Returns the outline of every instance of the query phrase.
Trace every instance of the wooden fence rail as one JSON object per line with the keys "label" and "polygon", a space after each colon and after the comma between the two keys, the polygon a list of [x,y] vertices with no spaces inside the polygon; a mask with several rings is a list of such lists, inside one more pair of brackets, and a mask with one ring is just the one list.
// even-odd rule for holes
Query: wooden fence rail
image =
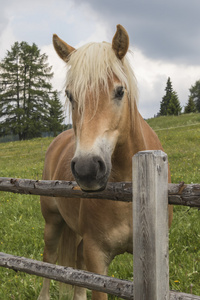
{"label": "wooden fence rail", "polygon": [[[5,191],[15,193],[38,195],[42,195],[55,197],[57,196],[61,197],[82,198],[88,198],[105,199],[119,201],[131,202],[134,191],[132,191],[132,182],[122,182],[108,183],[107,187],[104,191],[96,193],[87,193],[82,191],[79,187],[76,182],[68,181],[48,180],[43,180],[21,179],[12,178],[0,177],[0,191]],[[168,200],[169,204],[187,206],[200,208],[200,184],[186,184],[182,182],[179,184],[168,184]]]}
{"label": "wooden fence rail", "polygon": [[91,290],[95,290],[111,294],[124,299],[134,299],[129,295],[133,295],[133,282],[126,280],[121,280],[116,278],[100,275],[86,271],[78,270],[69,267],[65,267],[48,263],[38,261],[21,257],[10,255],[0,252],[0,266],[28,273],[29,274],[35,275],[74,285],[82,286],[87,288]]}
{"label": "wooden fence rail", "polygon": [[[134,289],[132,281],[120,280],[115,278],[111,278],[107,276],[99,275],[92,273],[80,270],[75,270],[71,268],[55,265],[21,257],[7,254],[0,252],[0,266],[11,269],[17,271],[21,271],[30,274],[47,278],[66,283],[80,286],[84,286],[89,289],[94,289],[103,291],[124,299],[133,299],[133,289]],[[172,291],[170,291],[169,296],[169,300],[200,300],[199,296],[183,293]]]}

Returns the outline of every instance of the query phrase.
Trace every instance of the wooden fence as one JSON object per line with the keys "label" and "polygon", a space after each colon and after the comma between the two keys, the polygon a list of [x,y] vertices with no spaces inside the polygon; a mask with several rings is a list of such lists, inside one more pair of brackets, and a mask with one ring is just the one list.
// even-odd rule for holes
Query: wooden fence
{"label": "wooden fence", "polygon": [[101,199],[108,199],[118,201],[133,201],[133,242],[134,248],[133,252],[134,256],[134,282],[113,278],[70,268],[46,263],[2,253],[0,253],[0,266],[40,276],[75,285],[82,286],[92,290],[96,290],[111,294],[124,299],[147,300],[200,300],[199,296],[190,295],[169,290],[168,230],[168,213],[167,208],[168,204],[181,205],[186,205],[192,207],[200,207],[200,184],[193,185],[181,183],[179,184],[168,184],[167,179],[168,166],[167,155],[161,151],[144,151],[137,154],[133,157],[133,182],[109,183],[105,191],[97,193],[89,193],[82,192],[75,182],[33,180],[25,179],[0,178],[0,191],[5,191],[24,194],[44,195],[53,196],[92,198]]}

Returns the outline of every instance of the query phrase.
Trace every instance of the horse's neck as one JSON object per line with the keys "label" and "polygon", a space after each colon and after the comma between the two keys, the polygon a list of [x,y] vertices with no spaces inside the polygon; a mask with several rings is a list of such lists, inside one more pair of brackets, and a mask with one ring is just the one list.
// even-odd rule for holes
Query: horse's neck
{"label": "horse's neck", "polygon": [[137,152],[145,150],[163,150],[162,146],[156,134],[152,129],[146,122],[142,117],[136,108],[134,112],[134,116],[128,124],[127,129],[127,136],[126,140],[123,144],[116,148],[114,155],[113,164],[113,173],[118,175],[115,180],[117,181],[121,180],[126,181],[131,180],[132,176],[132,158]]}
{"label": "horse's neck", "polygon": [[130,136],[132,147],[132,155],[136,154],[138,152],[143,150],[147,150],[149,146],[148,143],[147,138],[149,133],[148,132],[149,127],[146,123],[145,121],[137,110],[135,113],[132,123],[132,126]]}

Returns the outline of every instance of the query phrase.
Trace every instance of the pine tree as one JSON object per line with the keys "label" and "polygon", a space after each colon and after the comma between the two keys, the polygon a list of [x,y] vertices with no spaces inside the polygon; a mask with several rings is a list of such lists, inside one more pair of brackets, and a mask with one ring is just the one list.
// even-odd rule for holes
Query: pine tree
{"label": "pine tree", "polygon": [[1,135],[10,133],[19,135],[19,140],[40,136],[47,126],[46,123],[48,117],[49,110],[51,106],[51,95],[58,92],[53,91],[50,81],[53,75],[51,68],[47,62],[47,54],[41,54],[39,48],[34,44],[31,46],[24,42],[19,43],[17,42],[12,46],[11,51],[7,51],[7,56],[0,62],[0,133]]}
{"label": "pine tree", "polygon": [[171,95],[171,96],[167,109],[167,115],[179,115],[181,112],[181,107],[178,97],[177,93],[174,90]]}
{"label": "pine tree", "polygon": [[171,115],[179,115],[181,112],[181,106],[178,97],[177,93],[173,90],[172,84],[170,78],[170,76],[167,81],[167,84],[165,89],[166,93],[163,97],[161,102],[160,105],[160,109],[159,114],[160,116]]}
{"label": "pine tree", "polygon": [[170,78],[170,76],[167,81],[167,84],[165,89],[166,93],[165,96],[164,95],[160,104],[160,110],[159,115],[163,116],[166,115],[167,115],[167,111],[168,107],[172,94],[173,90],[172,88],[172,84]]}
{"label": "pine tree", "polygon": [[196,82],[194,86],[193,86],[189,89],[190,91],[190,96],[188,97],[192,98],[195,104],[196,108],[197,111],[200,112],[200,80],[196,81]]}
{"label": "pine tree", "polygon": [[184,113],[193,113],[197,111],[195,103],[192,97],[193,96],[190,96],[188,102],[186,106],[185,105]]}
{"label": "pine tree", "polygon": [[64,118],[62,106],[59,100],[57,91],[52,92],[52,96],[49,102],[49,106],[47,122],[47,131],[53,132],[55,137],[59,132],[61,132],[63,129],[63,125],[62,125]]}

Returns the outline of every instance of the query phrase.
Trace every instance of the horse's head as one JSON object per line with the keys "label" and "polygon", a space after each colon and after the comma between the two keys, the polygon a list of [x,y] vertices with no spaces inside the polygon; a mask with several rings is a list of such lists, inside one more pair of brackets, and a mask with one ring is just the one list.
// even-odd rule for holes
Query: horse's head
{"label": "horse's head", "polygon": [[126,142],[128,127],[130,122],[131,98],[135,99],[137,90],[132,71],[125,56],[127,52],[129,44],[129,38],[125,29],[118,24],[116,33],[111,44],[107,43],[94,43],[88,44],[76,50],[64,42],[55,34],[53,40],[54,46],[59,56],[67,63],[68,67],[66,90],[67,99],[71,102],[73,126],[76,142],[76,148],[74,156],[71,163],[72,172],[77,182],[84,191],[97,191],[105,188],[110,175],[112,156],[117,146]]}

